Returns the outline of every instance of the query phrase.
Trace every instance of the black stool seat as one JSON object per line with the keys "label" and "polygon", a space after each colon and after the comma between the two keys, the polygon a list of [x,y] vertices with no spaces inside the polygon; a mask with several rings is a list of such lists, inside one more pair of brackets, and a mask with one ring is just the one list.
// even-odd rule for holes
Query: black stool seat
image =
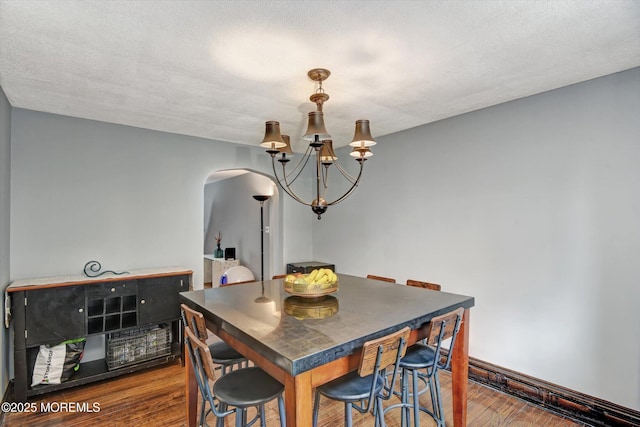
{"label": "black stool seat", "polygon": [[249,367],[230,372],[223,376],[217,379],[213,386],[213,394],[222,402],[228,405],[242,408],[261,405],[275,398],[284,392],[284,386],[260,368],[256,367]]}
{"label": "black stool seat", "polygon": [[323,395],[331,399],[339,401],[357,401],[368,398],[371,392],[373,375],[377,375],[377,380],[375,386],[375,393],[379,393],[382,389],[384,385],[384,381],[382,377],[376,373],[361,378],[355,370],[345,375],[330,382],[318,387],[318,391]]}
{"label": "black stool seat", "polygon": [[405,356],[400,361],[399,368],[408,369],[421,369],[432,366],[436,355],[436,348],[422,344],[415,344],[407,349]]}
{"label": "black stool seat", "polygon": [[213,360],[216,364],[238,362],[238,359],[244,359],[244,356],[238,352],[226,343],[221,341],[222,342],[216,342],[208,346]]}

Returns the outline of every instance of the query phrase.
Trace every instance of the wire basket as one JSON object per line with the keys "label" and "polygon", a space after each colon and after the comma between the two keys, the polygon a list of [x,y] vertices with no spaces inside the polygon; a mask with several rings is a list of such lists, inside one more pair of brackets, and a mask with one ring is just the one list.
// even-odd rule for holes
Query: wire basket
{"label": "wire basket", "polygon": [[108,334],[105,352],[107,365],[109,370],[117,369],[171,354],[171,328],[166,324],[135,328]]}

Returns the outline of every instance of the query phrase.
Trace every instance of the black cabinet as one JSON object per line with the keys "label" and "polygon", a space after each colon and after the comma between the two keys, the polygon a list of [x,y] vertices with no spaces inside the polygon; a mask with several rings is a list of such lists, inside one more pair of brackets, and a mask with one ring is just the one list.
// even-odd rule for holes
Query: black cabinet
{"label": "black cabinet", "polygon": [[179,297],[177,293],[189,290],[189,276],[173,276],[153,279],[148,285],[140,288],[138,294],[138,311],[140,318],[142,324],[162,322],[180,317]]}
{"label": "black cabinet", "polygon": [[[14,281],[7,289],[11,298],[14,335],[14,392],[16,401],[25,401],[29,397],[109,378],[171,361],[182,356],[179,297],[179,292],[188,291],[191,283],[192,271],[181,269],[153,269],[133,272],[124,277],[117,277],[88,279],[82,276],[57,278]],[[109,351],[107,342],[127,343],[128,338],[113,339],[117,336],[132,334],[131,342],[136,341],[134,333],[147,330],[160,330],[167,341],[167,351],[158,352],[158,357],[152,360],[144,359],[137,363],[128,363],[120,369],[108,365],[106,359],[114,354],[104,354],[106,358],[82,363],[78,372],[66,383],[31,386],[32,371],[40,345],[47,344],[55,345],[63,341],[82,337],[105,336],[105,353]]]}
{"label": "black cabinet", "polygon": [[25,320],[25,337],[26,345],[56,344],[66,340],[82,337],[86,334],[85,325],[85,295],[83,286],[67,286],[58,288],[48,288],[30,291],[26,295],[24,300]]}

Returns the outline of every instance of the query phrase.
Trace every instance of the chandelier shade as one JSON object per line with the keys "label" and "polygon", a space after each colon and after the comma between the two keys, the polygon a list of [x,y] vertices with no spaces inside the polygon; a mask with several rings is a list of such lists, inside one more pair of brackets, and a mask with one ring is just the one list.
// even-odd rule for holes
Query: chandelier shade
{"label": "chandelier shade", "polygon": [[[274,175],[279,186],[291,197],[299,203],[309,206],[319,219],[327,210],[329,206],[339,203],[348,197],[356,188],[360,182],[362,176],[364,162],[373,155],[370,149],[376,143],[371,134],[368,120],[356,120],[355,125],[355,136],[349,145],[355,148],[349,153],[359,164],[357,176],[352,176],[339,164],[337,156],[333,148],[333,141],[325,126],[324,120],[323,105],[329,99],[329,95],[324,91],[322,84],[330,75],[329,70],[317,68],[309,71],[308,76],[311,80],[318,82],[319,88],[309,97],[310,101],[316,104],[316,111],[309,112],[307,130],[301,139],[309,143],[305,153],[295,166],[288,168],[290,159],[293,155],[289,135],[281,135],[279,121],[266,121],[265,126],[265,135],[263,140],[260,144],[272,158],[272,164]],[[293,185],[308,164],[315,165],[315,179],[313,195],[313,200],[307,201],[294,191]],[[337,170],[347,183],[346,190],[342,194],[331,201],[327,201],[329,185],[329,172],[333,169]],[[276,169],[276,159],[281,165],[281,172]]]}
{"label": "chandelier shade", "polygon": [[325,127],[324,120],[324,116],[322,111],[313,111],[308,113],[308,125],[307,130],[303,138],[304,140],[309,141],[315,142],[316,138],[321,141],[332,137],[328,132]]}
{"label": "chandelier shade", "polygon": [[320,159],[322,164],[330,164],[334,161],[338,159],[333,150],[332,140],[324,140],[320,152]]}
{"label": "chandelier shade", "polygon": [[369,147],[377,144],[371,135],[369,127],[369,120],[357,120],[355,124],[355,132],[354,137],[352,141],[349,145],[355,147]]}
{"label": "chandelier shade", "polygon": [[271,150],[276,152],[280,149],[284,148],[286,144],[282,137],[280,130],[280,126],[279,122],[275,121],[267,121],[265,128],[265,135],[262,142],[260,143],[260,147],[267,148],[268,152]]}
{"label": "chandelier shade", "polygon": [[352,151],[350,152],[350,156],[355,157],[356,157],[356,160],[361,159],[365,159],[369,157],[373,156],[373,154],[368,147],[354,147]]}
{"label": "chandelier shade", "polygon": [[293,156],[294,154],[291,148],[290,143],[290,136],[288,135],[281,135],[283,140],[285,144],[286,145],[278,149],[281,154],[289,155],[287,156]]}

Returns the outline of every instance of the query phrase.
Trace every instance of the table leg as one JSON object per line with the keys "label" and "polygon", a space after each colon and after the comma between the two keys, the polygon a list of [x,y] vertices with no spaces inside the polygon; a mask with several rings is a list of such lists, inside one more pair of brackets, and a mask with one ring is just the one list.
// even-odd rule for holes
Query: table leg
{"label": "table leg", "polygon": [[313,390],[311,380],[311,372],[307,371],[294,377],[288,375],[285,379],[285,397],[286,423],[287,427],[308,427],[312,425],[312,408]]}
{"label": "table leg", "polygon": [[469,310],[465,308],[461,327],[457,337],[452,356],[452,365],[451,369],[452,375],[452,391],[453,419],[455,427],[465,427],[467,416],[467,395],[468,373],[469,324]]}
{"label": "table leg", "polygon": [[[187,427],[195,427],[197,424],[197,409],[198,395],[197,384],[194,370],[195,368],[190,357],[186,357],[185,368],[185,385],[186,389],[185,391],[186,407]],[[189,354],[185,344],[184,355]]]}

